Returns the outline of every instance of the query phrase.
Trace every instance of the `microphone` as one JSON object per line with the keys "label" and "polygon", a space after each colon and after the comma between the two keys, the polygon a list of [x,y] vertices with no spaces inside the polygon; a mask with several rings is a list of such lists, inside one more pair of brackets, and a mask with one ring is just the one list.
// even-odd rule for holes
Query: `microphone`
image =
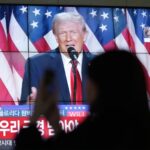
{"label": "microphone", "polygon": [[78,53],[75,49],[74,47],[69,47],[67,50],[69,55],[72,60],[76,60],[78,57]]}

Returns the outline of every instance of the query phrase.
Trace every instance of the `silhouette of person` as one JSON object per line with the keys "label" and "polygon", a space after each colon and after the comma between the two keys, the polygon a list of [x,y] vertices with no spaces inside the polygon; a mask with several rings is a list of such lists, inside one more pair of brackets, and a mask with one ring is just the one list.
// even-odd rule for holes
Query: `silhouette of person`
{"label": "silhouette of person", "polygon": [[[83,149],[116,149],[120,150],[133,149],[150,149],[149,139],[150,131],[150,118],[148,106],[148,102],[146,90],[146,83],[144,73],[141,64],[135,55],[130,53],[126,51],[120,50],[122,51],[115,51],[107,52],[94,58],[91,63],[89,67],[89,77],[87,85],[87,97],[90,107],[90,114],[85,121],[80,125],[72,132],[65,134],[61,129],[59,122],[59,115],[56,103],[56,99],[55,94],[49,95],[45,94],[45,86],[42,87],[37,97],[38,99],[36,100],[34,112],[31,118],[31,126],[27,129],[22,129],[16,138],[16,150],[23,149]],[[45,140],[42,139],[40,133],[36,127],[36,122],[41,114],[44,115],[56,131],[56,135],[52,138]],[[41,105],[43,106],[41,109]]]}

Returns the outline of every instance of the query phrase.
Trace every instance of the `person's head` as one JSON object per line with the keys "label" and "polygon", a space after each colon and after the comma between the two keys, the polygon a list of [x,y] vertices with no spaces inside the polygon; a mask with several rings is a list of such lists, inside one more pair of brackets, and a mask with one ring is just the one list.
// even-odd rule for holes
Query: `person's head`
{"label": "person's head", "polygon": [[146,89],[146,84],[144,72],[141,64],[137,57],[135,55],[123,50],[118,51],[116,50],[117,51],[112,51],[104,53],[103,54],[98,56],[94,59],[92,61],[89,67],[89,83],[88,88],[87,97],[89,101],[92,101],[91,111],[93,111],[106,114],[109,113],[108,115],[112,115],[116,112],[118,116],[119,114],[118,112],[126,114],[133,116],[136,114],[138,117],[139,113],[142,113],[148,111],[148,105]]}
{"label": "person's head", "polygon": [[85,40],[87,31],[86,30],[85,22],[82,16],[76,13],[70,12],[62,12],[64,13],[59,13],[54,16],[52,28],[54,34],[58,43],[58,44],[60,51],[67,54],[67,51],[68,47],[73,47],[77,50],[76,51],[80,53],[82,51],[84,40]]}

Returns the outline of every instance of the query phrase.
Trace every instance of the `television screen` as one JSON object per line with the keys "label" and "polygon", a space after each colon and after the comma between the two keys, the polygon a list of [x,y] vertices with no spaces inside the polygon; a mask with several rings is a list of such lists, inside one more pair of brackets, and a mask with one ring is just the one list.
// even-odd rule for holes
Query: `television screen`
{"label": "television screen", "polygon": [[[57,90],[59,94],[58,105],[61,117],[60,123],[63,129],[67,132],[71,131],[89,114],[89,107],[86,98],[86,88],[88,58],[104,52],[116,49],[117,50],[126,50],[136,54],[142,64],[146,74],[148,86],[147,85],[148,96],[150,93],[150,66],[149,68],[150,60],[150,10],[141,8],[122,8],[100,7],[75,7],[53,6],[15,5],[1,5],[0,8],[0,117],[0,149],[11,149],[15,143],[13,139],[19,131],[21,127],[26,128],[29,123],[29,117],[31,116],[33,104],[35,100],[32,96],[30,100],[31,93],[35,92],[38,88],[44,72],[48,69],[54,71],[56,79],[56,82],[53,88]],[[55,16],[63,12],[73,12],[80,15],[84,18],[86,27],[84,37],[81,38],[82,34],[77,35],[74,28],[70,31],[65,20],[61,27],[61,30],[55,29],[56,25],[54,25]],[[80,50],[81,52],[78,57],[79,59],[79,64],[76,69],[78,69],[78,75],[76,74],[77,81],[74,75],[70,73],[72,68],[70,61],[71,59],[66,51],[69,47],[78,50],[78,43],[75,42],[79,42]],[[49,125],[43,117],[38,122],[38,127],[44,137],[53,136],[54,132],[50,124]],[[66,57],[70,59],[68,67],[65,63]],[[74,90],[78,93],[80,94],[74,94]],[[63,43],[66,39],[68,43]],[[53,90],[51,86],[49,90]],[[77,82],[75,87],[75,81]]]}

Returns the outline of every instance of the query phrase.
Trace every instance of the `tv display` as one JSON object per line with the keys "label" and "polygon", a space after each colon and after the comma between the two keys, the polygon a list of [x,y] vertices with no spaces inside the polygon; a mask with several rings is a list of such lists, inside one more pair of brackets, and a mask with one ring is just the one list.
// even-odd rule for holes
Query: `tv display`
{"label": "tv display", "polygon": [[[60,46],[56,37],[52,30],[54,16],[59,13],[66,12],[72,12],[80,15],[84,18],[86,26],[86,35],[82,49],[83,57],[86,55],[90,55],[94,56],[102,53],[116,49],[117,50],[121,50],[123,49],[135,53],[141,62],[145,71],[147,79],[147,93],[150,94],[150,54],[150,10],[141,8],[125,8],[103,7],[69,7],[65,6],[23,5],[0,5],[0,149],[12,149],[15,143],[13,139],[20,129],[22,127],[26,128],[29,123],[29,118],[32,113],[34,100],[29,98],[30,93],[32,93],[33,88],[38,89],[42,74],[46,69],[42,68],[49,68],[55,71],[56,78],[60,85],[53,88],[61,92],[58,103],[61,117],[60,123],[63,129],[67,132],[71,131],[82,122],[89,112],[89,107],[86,98],[86,93],[85,89],[86,85],[87,72],[81,66],[79,73],[81,81],[82,98],[80,98],[78,102],[71,100],[71,89],[68,78],[66,75],[66,70],[63,65],[62,56],[63,54],[58,50]],[[42,135],[46,138],[55,134],[54,131],[44,118],[39,118],[38,127]],[[49,57],[53,58],[49,62]],[[72,43],[69,45],[75,47]],[[83,60],[82,65],[85,64]],[[56,56],[59,55],[60,59]]]}

